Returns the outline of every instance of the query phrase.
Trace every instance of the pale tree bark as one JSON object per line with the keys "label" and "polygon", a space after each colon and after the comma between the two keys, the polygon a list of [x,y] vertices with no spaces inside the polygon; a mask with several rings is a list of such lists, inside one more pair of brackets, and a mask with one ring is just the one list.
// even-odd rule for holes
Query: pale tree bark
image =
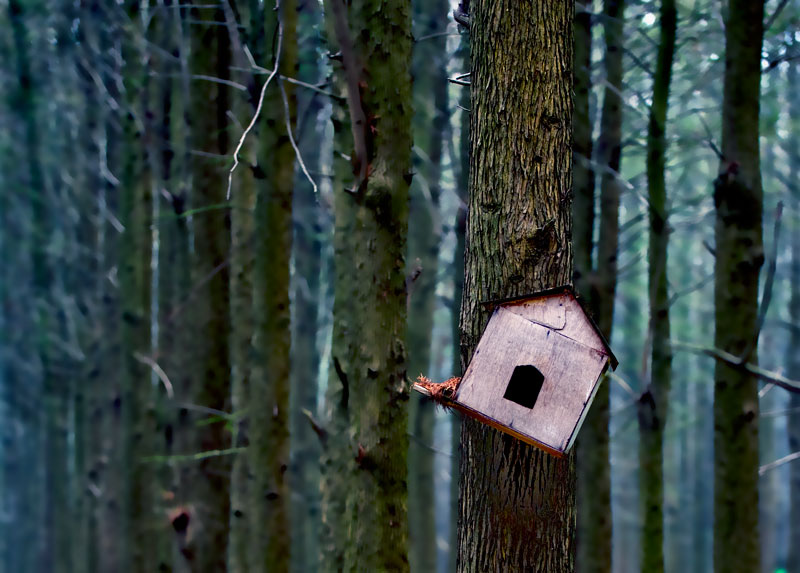
{"label": "pale tree bark", "polygon": [[[411,143],[410,4],[407,0],[367,1],[352,4],[348,10],[342,0],[331,0],[325,4],[341,53],[353,136],[346,152],[353,160],[349,189],[335,189],[336,230],[335,235],[336,290],[332,355],[334,365],[329,387],[335,397],[332,406],[347,416],[348,429],[342,453],[334,454],[345,477],[346,505],[343,512],[347,531],[332,531],[338,544],[328,551],[332,561],[339,560],[341,570],[408,570],[406,502],[407,401],[405,337],[406,331],[405,259]],[[328,512],[326,528],[340,524]]]}
{"label": "pale tree bark", "polygon": [[[447,26],[448,1],[424,1],[414,3],[414,31],[416,38],[427,38],[416,43],[413,57],[415,146],[420,151],[415,158],[416,176],[410,190],[408,264],[407,272],[412,278],[409,286],[408,331],[409,376],[413,379],[429,372],[438,277],[438,255],[441,232],[439,205],[442,155],[448,119],[447,99],[447,61],[446,36],[431,37],[432,34],[442,34]],[[434,489],[434,451],[432,447],[434,432],[434,404],[415,392],[410,401],[410,431],[412,435],[409,453],[409,507],[410,565],[413,571],[432,571],[436,570],[437,548]]]}
{"label": "pale tree bark", "polygon": [[[722,155],[719,175],[714,182],[714,197],[716,209],[715,322],[715,347],[746,359],[749,363],[757,363],[757,327],[759,272],[763,263],[762,212],[763,195],[761,186],[759,148],[759,107],[764,0],[730,0],[725,24],[726,58],[722,118]],[[758,380],[746,372],[717,360],[715,368],[714,423],[714,452],[715,470],[714,493],[714,571],[757,571],[760,566],[760,551],[758,517]]]}
{"label": "pale tree bark", "polygon": [[[594,218],[594,197],[587,197],[589,180],[594,175],[585,173],[587,166],[577,167],[575,221],[583,219],[576,227],[575,241],[582,246],[576,252],[578,287],[589,302],[598,325],[607,338],[611,339],[616,291],[620,193],[619,169],[621,165],[624,16],[625,0],[605,0],[602,18],[605,42],[604,66],[606,71],[606,86],[604,90],[599,139],[593,149],[600,174],[600,201],[599,232],[596,264],[592,263],[591,246]],[[612,544],[611,485],[609,458],[609,385],[606,381],[598,389],[577,444],[578,492],[579,507],[578,528],[578,567],[581,572],[607,572],[611,570]],[[576,132],[582,148],[590,135],[580,130]],[[586,60],[589,54],[581,53],[583,66],[590,64]],[[587,79],[577,75],[582,80],[576,85],[583,89]],[[577,98],[582,108],[586,105],[582,100],[585,96],[581,93]],[[592,223],[587,229],[585,218]],[[586,30],[580,36],[585,40]]]}
{"label": "pale tree bark", "polygon": [[657,57],[648,129],[646,163],[648,188],[650,232],[649,238],[648,281],[650,316],[650,383],[641,395],[637,404],[640,436],[639,445],[639,467],[640,499],[643,522],[641,560],[642,571],[664,571],[663,458],[663,443],[672,373],[672,355],[670,339],[670,330],[667,253],[670,230],[668,224],[668,205],[666,189],[666,154],[667,150],[666,127],[669,94],[677,24],[677,10],[674,0],[662,0],[660,12],[660,40]]}
{"label": "pale tree bark", "polygon": [[[789,100],[789,116],[792,122],[789,132],[790,136],[787,146],[789,158],[791,201],[790,212],[800,215],[800,98],[797,93],[800,88],[800,62],[791,62],[788,72],[788,82],[787,96]],[[787,565],[787,571],[800,571],[800,465],[796,462],[790,464],[790,529],[788,546],[789,550]],[[789,283],[792,287],[789,311],[789,320],[794,325],[800,325],[800,230],[795,229],[791,244],[792,254]],[[788,417],[787,426],[789,449],[791,453],[800,451],[800,417],[797,413],[800,408],[800,393],[792,393],[789,403],[793,414]],[[800,354],[797,350],[800,346],[800,329],[793,328],[790,335],[787,360],[787,376],[792,379],[800,379]]]}
{"label": "pale tree bark", "polygon": [[[453,129],[452,137],[458,141],[458,162],[456,170],[456,191],[459,201],[454,228],[456,243],[453,256],[452,278],[453,282],[453,300],[451,304],[452,372],[455,377],[463,372],[459,342],[460,332],[460,309],[462,301],[464,278],[464,263],[466,228],[468,204],[470,136],[470,92],[468,87],[463,86],[459,97],[460,113],[460,124],[458,132]],[[456,571],[457,561],[460,464],[460,416],[454,415],[451,417],[451,449],[450,520],[448,566],[448,571]],[[467,32],[462,32],[458,53],[461,71],[466,72],[470,69],[470,59],[469,36]],[[467,3],[461,2],[462,7]]]}
{"label": "pale tree bark", "polygon": [[[572,163],[572,2],[545,3],[522,2],[506,5],[478,0],[470,5],[472,73],[470,199],[461,336],[462,360],[468,362],[489,316],[481,301],[530,293],[572,281],[571,223]],[[561,460],[468,418],[462,421],[462,435],[458,571],[516,570],[558,572],[575,570],[575,475],[573,454]]]}

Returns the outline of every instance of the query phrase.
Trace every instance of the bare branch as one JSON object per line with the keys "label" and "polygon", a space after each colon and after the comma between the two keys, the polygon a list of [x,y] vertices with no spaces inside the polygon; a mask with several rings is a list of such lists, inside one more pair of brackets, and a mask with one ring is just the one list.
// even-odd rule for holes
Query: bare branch
{"label": "bare branch", "polygon": [[318,195],[318,188],[315,182],[311,176],[304,162],[301,154],[293,135],[291,121],[288,99],[282,82],[279,77],[278,83],[283,103],[286,127],[287,134],[291,145],[295,153],[298,162],[305,176],[312,186],[315,195]]}
{"label": "bare branch", "polygon": [[[234,162],[229,172],[226,199],[230,201],[233,174],[239,164],[239,154],[244,144],[246,137],[255,125],[259,117],[262,107],[267,88],[278,72],[282,45],[283,31],[282,21],[279,15],[278,20],[278,34],[275,55],[275,62],[274,67],[261,89],[256,110],[248,126],[242,134],[234,151],[233,156]],[[275,10],[279,12],[280,6],[280,0],[276,0],[275,5]]]}
{"label": "bare branch", "polygon": [[162,383],[164,385],[168,398],[172,399],[174,395],[173,385],[163,369],[151,358],[136,352],[133,357],[138,361],[150,367]]}
{"label": "bare branch", "polygon": [[800,459],[800,452],[794,452],[783,457],[777,460],[770,463],[764,465],[759,468],[759,476],[763,475],[767,472],[795,460]]}

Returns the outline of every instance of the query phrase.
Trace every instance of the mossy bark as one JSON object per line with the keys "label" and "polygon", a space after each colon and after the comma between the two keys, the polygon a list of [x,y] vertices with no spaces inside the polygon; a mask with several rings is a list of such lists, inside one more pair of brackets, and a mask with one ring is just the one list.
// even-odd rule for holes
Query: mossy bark
{"label": "mossy bark", "polygon": [[677,12],[674,0],[662,0],[660,14],[660,38],[653,87],[653,96],[649,119],[647,143],[647,173],[650,228],[648,266],[648,282],[650,321],[650,382],[638,400],[640,487],[640,500],[643,523],[641,561],[642,571],[664,571],[664,530],[663,443],[672,373],[672,357],[670,333],[667,251],[669,238],[668,207],[666,188],[666,120],[677,24]]}
{"label": "mossy bark", "polygon": [[[481,301],[525,294],[572,281],[571,222],[572,176],[572,2],[546,3],[521,2],[508,5],[477,0],[470,6],[472,74],[470,193],[464,297],[461,318],[462,362],[468,362],[489,316]],[[462,435],[458,571],[516,570],[558,572],[575,570],[575,479],[574,456],[556,458],[466,417],[462,422]]]}
{"label": "mossy bark", "polygon": [[[761,185],[759,147],[759,111],[764,4],[763,0],[730,0],[725,25],[726,49],[722,125],[722,158],[719,175],[714,182],[714,199],[716,208],[715,321],[715,347],[745,359],[751,363],[757,363],[757,329],[759,272],[763,262],[762,220],[763,196]],[[751,374],[719,361],[715,364],[714,429],[715,480],[714,485],[714,571],[757,571],[760,566],[760,550],[758,516],[758,379]]]}
{"label": "mossy bark", "polygon": [[[330,555],[341,562],[341,570],[408,570],[406,464],[407,439],[406,328],[406,294],[405,261],[411,145],[410,2],[403,0],[356,2],[348,8],[327,2],[328,16],[343,18],[336,26],[339,44],[349,36],[353,50],[342,49],[346,71],[356,82],[349,85],[350,104],[360,106],[366,123],[351,129],[362,138],[347,145],[354,164],[349,180],[357,179],[349,191],[335,188],[336,231],[335,238],[336,290],[332,355],[334,366],[329,388],[340,396],[333,406],[347,415],[347,440],[337,458],[344,472],[346,499],[344,518],[348,530],[336,533],[339,544]],[[366,155],[353,154],[354,147]]]}

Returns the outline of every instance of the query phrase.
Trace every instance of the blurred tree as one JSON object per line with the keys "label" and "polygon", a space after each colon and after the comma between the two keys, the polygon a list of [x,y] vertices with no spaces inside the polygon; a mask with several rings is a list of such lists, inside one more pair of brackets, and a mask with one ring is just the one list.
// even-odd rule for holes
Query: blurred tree
{"label": "blurred tree", "polygon": [[[408,370],[411,379],[429,372],[438,278],[438,259],[442,225],[439,210],[443,150],[449,118],[447,70],[447,38],[444,34],[448,23],[448,2],[444,0],[412,2],[415,42],[412,64],[414,103],[415,170],[416,176],[410,188],[408,261],[407,272],[409,277],[408,328],[407,340],[409,357]],[[434,404],[414,392],[410,404],[410,429],[412,437],[409,453],[409,504],[410,566],[413,571],[436,571],[437,541],[434,495]]]}
{"label": "blurred tree", "polygon": [[[588,94],[584,94],[591,84],[591,14],[586,13],[592,6],[587,5],[575,20],[580,32],[576,37],[580,64],[576,58],[576,80],[578,88],[576,92],[576,125],[582,126],[575,133],[582,159],[576,160],[575,201],[573,208],[575,225],[576,287],[588,301],[598,325],[607,339],[611,340],[617,282],[620,191],[621,186],[623,58],[625,0],[605,0],[602,18],[605,41],[604,63],[606,75],[599,137],[594,151],[597,165],[601,172],[599,230],[596,266],[592,262],[593,238],[595,217],[594,174],[591,164],[592,150]],[[578,515],[578,567],[581,572],[607,572],[611,570],[612,533],[611,510],[611,482],[609,462],[609,385],[606,380],[598,390],[577,444],[578,503],[581,509]]]}
{"label": "blurred tree", "polygon": [[651,349],[650,382],[638,400],[640,487],[640,501],[644,525],[642,535],[641,570],[659,572],[664,570],[664,527],[663,444],[672,372],[672,358],[670,331],[667,250],[670,232],[668,221],[668,204],[666,190],[667,115],[677,24],[677,10],[674,0],[662,0],[660,10],[660,34],[648,127],[646,160],[649,213],[648,285],[650,314],[649,339]]}
{"label": "blurred tree", "polygon": [[[472,70],[470,208],[467,230],[466,268],[461,323],[462,363],[468,362],[489,316],[482,301],[529,293],[571,282],[572,274],[571,230],[572,46],[572,2],[503,5],[480,0],[471,2],[469,15]],[[558,572],[574,571],[575,497],[574,456],[559,459],[467,417],[462,420],[462,433],[458,571],[516,570]]]}
{"label": "blurred tree", "polygon": [[[367,1],[347,7],[341,0],[329,0],[324,6],[340,52],[352,137],[347,147],[352,169],[349,188],[334,190],[336,229],[334,239],[336,275],[332,358],[335,372],[329,381],[330,407],[347,417],[346,440],[327,441],[327,448],[339,447],[343,450],[331,454],[325,471],[329,480],[332,468],[344,473],[336,491],[346,495],[345,516],[347,531],[337,531],[341,523],[333,513],[342,507],[330,504],[333,483],[329,481],[326,495],[327,567],[337,570],[408,570],[406,503],[407,401],[405,340],[406,330],[406,297],[405,258],[411,157],[410,61],[411,57],[410,3],[406,0]],[[334,129],[344,137],[338,117],[334,111]]]}
{"label": "blurred tree", "polygon": [[[800,84],[800,61],[789,62],[787,77],[787,92],[790,100],[789,109],[790,127],[786,150],[789,158],[790,211],[795,214],[795,226],[800,222],[800,163]],[[792,253],[789,282],[792,287],[789,310],[789,321],[793,326],[787,348],[787,377],[796,380],[800,379],[800,327],[800,249],[800,229],[796,226],[792,233],[791,244]],[[787,571],[800,571],[800,465],[796,462],[790,465],[789,493],[790,497],[790,509]],[[800,451],[800,393],[792,393],[789,404],[790,412],[787,424],[789,451],[792,453]],[[800,45],[795,39],[791,44],[796,50]]]}
{"label": "blurred tree", "polygon": [[[190,433],[189,450],[177,453],[190,455],[229,450],[231,439],[226,417],[209,413],[230,411],[229,304],[229,258],[230,216],[224,205],[226,189],[222,159],[230,150],[227,113],[231,110],[229,88],[224,82],[230,77],[230,57],[229,38],[222,6],[210,8],[199,5],[185,12],[190,44],[188,69],[192,79],[189,106],[189,144],[192,151],[192,231],[192,296],[185,311],[192,315],[192,357],[190,387],[185,389],[193,409],[183,408],[184,428]],[[173,526],[179,539],[186,540],[180,550],[189,568],[198,571],[224,570],[227,550],[230,497],[230,458],[218,454],[190,460],[178,497],[186,501],[173,517]]]}
{"label": "blurred tree", "polygon": [[[730,0],[725,22],[725,72],[722,117],[722,155],[718,176],[714,182],[714,200],[716,208],[715,323],[715,347],[752,363],[757,363],[759,271],[763,263],[762,222],[762,196],[759,153],[759,101],[764,8],[764,0]],[[714,571],[757,571],[760,567],[758,512],[758,379],[744,370],[717,360],[715,371],[714,420],[715,500],[714,517]]]}

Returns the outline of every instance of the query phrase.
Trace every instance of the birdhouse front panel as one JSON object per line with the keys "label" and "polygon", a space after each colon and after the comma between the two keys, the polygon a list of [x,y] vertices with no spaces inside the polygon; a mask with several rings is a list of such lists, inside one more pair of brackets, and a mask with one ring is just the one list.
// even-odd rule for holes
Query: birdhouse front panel
{"label": "birdhouse front panel", "polygon": [[477,347],[470,364],[458,388],[454,401],[495,426],[510,429],[512,433],[557,454],[562,454],[568,450],[594,394],[600,376],[606,367],[609,359],[602,346],[595,348],[563,334],[567,332],[586,338],[584,328],[570,327],[570,321],[584,323],[586,319],[578,303],[567,297],[548,297],[500,306],[495,310]]}

